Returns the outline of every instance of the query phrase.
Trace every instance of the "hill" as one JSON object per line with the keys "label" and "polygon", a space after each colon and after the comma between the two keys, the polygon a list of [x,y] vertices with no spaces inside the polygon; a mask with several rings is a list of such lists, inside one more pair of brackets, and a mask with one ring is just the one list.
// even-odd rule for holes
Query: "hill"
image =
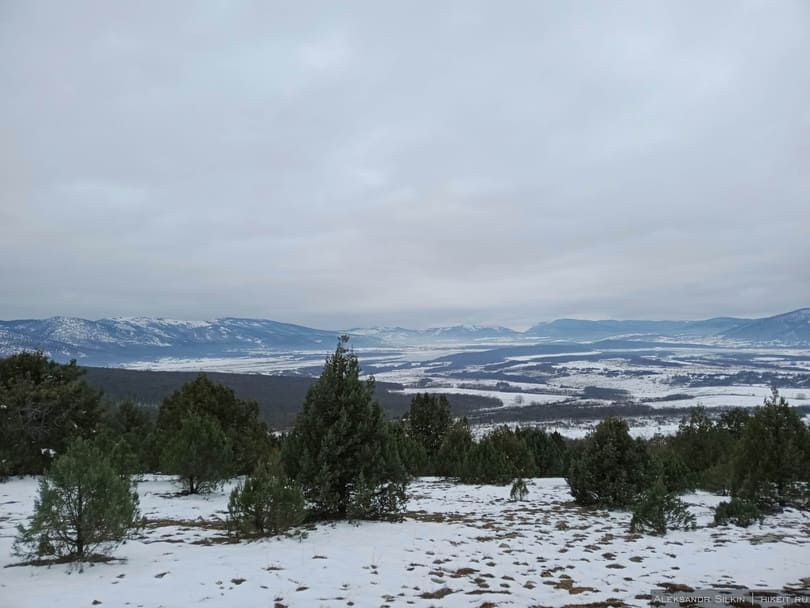
{"label": "hill", "polygon": [[790,312],[770,317],[752,320],[747,323],[725,330],[721,335],[728,339],[759,343],[773,343],[795,345],[810,345],[810,308],[803,308]]}
{"label": "hill", "polygon": [[264,319],[226,318],[204,321],[177,320],[143,317],[111,318],[92,320],[69,317],[0,321],[0,357],[24,350],[41,350],[53,359],[64,362],[74,358],[84,365],[113,366],[138,362],[153,362],[164,358],[185,359],[256,357],[295,352],[318,353],[319,357],[331,351],[339,335],[345,333],[351,335],[353,347],[362,348],[406,348],[436,345],[456,347],[531,344],[550,340],[589,343],[606,339],[641,340],[661,339],[683,341],[708,339],[785,346],[810,346],[810,307],[788,313],[757,319],[722,317],[691,321],[647,320],[599,320],[561,319],[536,324],[523,333],[508,328],[459,325],[426,329],[388,328],[358,328],[350,330],[324,330]]}
{"label": "hill", "polygon": [[[178,357],[229,357],[241,355],[296,350],[322,350],[326,352],[333,348],[340,331],[321,330],[263,319],[222,318],[211,321],[195,321],[140,317],[89,320],[69,317],[53,317],[48,319],[32,320],[0,321],[0,356],[26,349],[41,350],[56,360],[65,361],[74,358],[87,365],[108,365],[140,360],[152,360],[167,356]],[[379,341],[372,337],[356,336],[352,344],[358,346],[378,345]]]}

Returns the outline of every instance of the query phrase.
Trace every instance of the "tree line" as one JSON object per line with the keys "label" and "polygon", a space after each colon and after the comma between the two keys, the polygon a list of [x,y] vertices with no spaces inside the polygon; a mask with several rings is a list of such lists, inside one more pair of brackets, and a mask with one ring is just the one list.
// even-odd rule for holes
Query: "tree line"
{"label": "tree line", "polygon": [[[166,397],[155,412],[129,402],[105,403],[101,392],[87,385],[77,364],[60,365],[33,351],[0,360],[0,478],[11,475],[42,475],[35,514],[28,526],[19,529],[17,552],[35,559],[56,555],[83,558],[123,539],[140,522],[133,476],[146,472],[176,475],[182,493],[195,493],[215,490],[227,479],[240,476],[228,504],[228,529],[237,536],[275,535],[303,522],[327,519],[401,519],[405,507],[407,483],[415,476],[439,476],[475,484],[512,484],[512,498],[525,499],[529,491],[523,479],[534,477],[565,477],[575,501],[585,507],[632,510],[632,530],[662,534],[672,528],[695,525],[679,495],[700,488],[729,496],[716,512],[716,522],[747,525],[782,507],[807,507],[810,476],[810,433],[798,414],[775,389],[760,408],[727,410],[714,420],[703,407],[693,408],[672,437],[632,438],[625,419],[606,417],[584,439],[567,439],[539,428],[502,425],[477,438],[465,418],[453,417],[447,396],[427,393],[414,395],[406,416],[387,420],[374,397],[374,378],[362,379],[357,357],[343,336],[308,391],[291,432],[273,434],[261,419],[256,401],[238,399],[234,392],[201,374]],[[104,491],[77,493],[74,489],[95,484]]]}

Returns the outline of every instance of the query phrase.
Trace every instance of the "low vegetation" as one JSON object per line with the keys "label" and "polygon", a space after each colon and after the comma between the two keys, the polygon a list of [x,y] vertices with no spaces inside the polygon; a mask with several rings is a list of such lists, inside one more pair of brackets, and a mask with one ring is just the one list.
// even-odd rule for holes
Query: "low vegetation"
{"label": "low vegetation", "polygon": [[764,515],[757,506],[753,503],[741,498],[735,497],[729,501],[725,501],[718,504],[715,511],[714,522],[719,525],[732,524],[741,527],[747,527],[758,521],[762,521]]}
{"label": "low vegetation", "polygon": [[716,522],[746,526],[782,508],[807,508],[810,477],[810,431],[777,390],[754,411],[728,410],[715,419],[699,406],[685,416],[675,436],[633,439],[624,419],[608,416],[585,439],[569,440],[539,428],[501,426],[476,439],[466,419],[454,417],[447,397],[429,393],[413,396],[409,410],[402,418],[387,419],[375,398],[375,379],[361,380],[359,361],[343,336],[310,387],[291,433],[275,437],[262,420],[256,401],[239,399],[233,391],[201,374],[166,397],[155,412],[130,402],[111,403],[87,384],[75,363],[60,366],[38,353],[22,353],[0,361],[0,475],[44,474],[31,525],[20,530],[17,545],[21,555],[78,558],[116,546],[137,523],[137,498],[130,485],[131,476],[154,471],[176,475],[183,493],[209,492],[234,475],[247,475],[229,496],[228,527],[233,535],[244,537],[280,534],[303,522],[327,519],[401,519],[408,483],[413,476],[442,476],[460,483],[512,485],[510,497],[517,502],[527,500],[526,477],[564,477],[578,506],[631,511],[631,531],[658,534],[694,527],[694,519],[678,495],[699,488],[731,497],[717,507]]}
{"label": "low vegetation", "polygon": [[658,478],[653,484],[644,489],[634,501],[630,526],[631,532],[645,532],[664,536],[668,530],[687,529],[694,529],[696,524],[694,515],[689,512],[685,504],[673,493],[668,491],[662,478]]}
{"label": "low vegetation", "polygon": [[257,466],[256,470],[235,488],[231,492],[228,504],[228,530],[237,536],[254,537],[281,534],[304,521],[307,515],[303,490],[300,485],[285,475],[278,456],[275,455]]}
{"label": "low vegetation", "polygon": [[63,456],[58,457],[40,482],[33,516],[28,526],[19,526],[14,553],[29,559],[64,558],[82,560],[106,553],[128,536],[138,523],[138,497],[127,480],[121,478],[101,450],[86,440],[76,439]]}

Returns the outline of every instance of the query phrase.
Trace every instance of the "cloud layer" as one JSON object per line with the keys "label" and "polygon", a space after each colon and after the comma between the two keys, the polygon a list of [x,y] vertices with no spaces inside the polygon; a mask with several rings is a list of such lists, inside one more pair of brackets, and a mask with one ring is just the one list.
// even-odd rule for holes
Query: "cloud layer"
{"label": "cloud layer", "polygon": [[810,6],[805,2],[754,2],[366,3],[76,2],[29,3],[18,0],[0,8],[0,319],[68,314],[89,317],[138,314],[194,318],[257,316],[330,327],[375,324],[427,325],[467,321],[521,326],[553,317],[694,318],[723,314],[759,315],[810,304],[810,71]]}

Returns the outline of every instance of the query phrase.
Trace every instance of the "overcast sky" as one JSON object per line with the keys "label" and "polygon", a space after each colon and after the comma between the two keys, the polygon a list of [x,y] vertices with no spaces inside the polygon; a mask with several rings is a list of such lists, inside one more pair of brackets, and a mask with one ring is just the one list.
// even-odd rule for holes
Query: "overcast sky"
{"label": "overcast sky", "polygon": [[420,327],[456,323],[503,324],[519,328],[556,317],[689,319],[721,315],[763,316],[810,305],[810,1],[530,2],[54,2],[3,0],[0,14],[0,318],[142,315],[195,319],[245,315],[331,328],[384,324]]}

